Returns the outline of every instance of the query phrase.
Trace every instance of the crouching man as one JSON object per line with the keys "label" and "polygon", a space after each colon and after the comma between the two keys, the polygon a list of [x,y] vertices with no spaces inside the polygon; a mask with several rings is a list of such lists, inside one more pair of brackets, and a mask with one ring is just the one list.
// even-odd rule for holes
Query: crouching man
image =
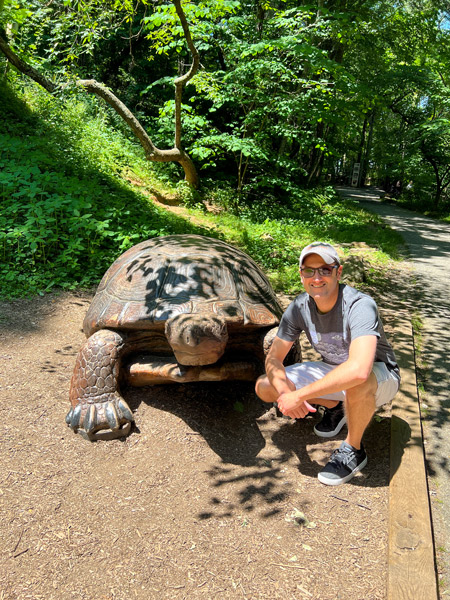
{"label": "crouching man", "polygon": [[[367,464],[367,456],[362,443],[362,437],[377,407],[389,402],[399,389],[400,374],[394,353],[386,338],[375,301],[369,296],[347,285],[339,283],[342,267],[336,250],[328,243],[314,242],[303,249],[300,258],[300,275],[305,292],[296,297],[284,313],[275,339],[266,359],[266,373],[256,381],[256,394],[265,402],[276,403],[283,414],[294,419],[303,418],[310,412],[316,412],[316,404],[326,407],[322,419],[313,429],[318,436],[327,438],[338,434],[346,423],[349,434],[318,475],[320,482],[329,485],[338,485],[348,481]],[[299,363],[284,368],[283,360],[303,330],[313,348],[321,355],[322,361]]]}

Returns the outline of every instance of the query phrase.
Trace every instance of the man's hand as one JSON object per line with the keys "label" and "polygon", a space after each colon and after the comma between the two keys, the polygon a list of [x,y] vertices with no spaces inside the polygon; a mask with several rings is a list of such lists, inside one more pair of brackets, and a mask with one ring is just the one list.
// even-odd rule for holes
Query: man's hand
{"label": "man's hand", "polygon": [[293,418],[303,418],[309,414],[309,412],[315,412],[318,410],[307,402],[298,398],[298,391],[294,391],[292,392],[284,393],[279,396],[277,400],[279,410],[286,416]]}

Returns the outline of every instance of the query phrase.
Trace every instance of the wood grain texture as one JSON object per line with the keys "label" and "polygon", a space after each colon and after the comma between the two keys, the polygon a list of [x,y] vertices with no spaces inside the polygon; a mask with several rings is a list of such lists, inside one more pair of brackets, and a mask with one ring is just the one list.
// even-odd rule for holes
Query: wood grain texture
{"label": "wood grain texture", "polygon": [[406,316],[396,315],[394,347],[402,374],[402,385],[392,404],[390,473],[389,512],[388,586],[387,593],[388,600],[437,600],[438,596],[429,500],[415,371],[414,349],[411,323]]}

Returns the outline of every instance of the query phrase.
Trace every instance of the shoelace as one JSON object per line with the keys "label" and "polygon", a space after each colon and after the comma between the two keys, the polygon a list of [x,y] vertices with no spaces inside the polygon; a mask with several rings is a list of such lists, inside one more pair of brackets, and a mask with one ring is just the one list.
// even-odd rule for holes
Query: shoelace
{"label": "shoelace", "polygon": [[[355,457],[356,459],[356,452],[351,448],[346,447],[342,448],[338,448],[333,452],[331,462],[335,464],[339,464],[340,463],[346,465]],[[338,461],[338,455],[342,455],[342,459]]]}

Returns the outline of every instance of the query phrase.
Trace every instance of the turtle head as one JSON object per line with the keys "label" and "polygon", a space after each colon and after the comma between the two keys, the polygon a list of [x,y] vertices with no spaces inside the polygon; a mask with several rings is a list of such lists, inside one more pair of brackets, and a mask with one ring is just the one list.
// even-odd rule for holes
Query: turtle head
{"label": "turtle head", "polygon": [[226,322],[222,317],[215,314],[180,314],[166,321],[165,334],[178,362],[183,365],[190,366],[200,366],[212,364],[219,360],[223,354],[228,340],[228,335]]}

